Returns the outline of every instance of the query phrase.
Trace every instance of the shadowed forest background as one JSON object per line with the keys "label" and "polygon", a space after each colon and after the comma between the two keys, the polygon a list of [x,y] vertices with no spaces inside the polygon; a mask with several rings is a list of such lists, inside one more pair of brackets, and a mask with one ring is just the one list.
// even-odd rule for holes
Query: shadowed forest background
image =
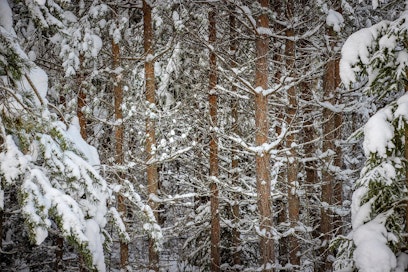
{"label": "shadowed forest background", "polygon": [[407,181],[408,173],[408,94],[407,72],[408,60],[408,2],[399,0],[287,0],[283,1],[211,0],[136,0],[132,1],[74,0],[0,0],[0,271],[363,271],[378,272],[405,271],[408,267]]}

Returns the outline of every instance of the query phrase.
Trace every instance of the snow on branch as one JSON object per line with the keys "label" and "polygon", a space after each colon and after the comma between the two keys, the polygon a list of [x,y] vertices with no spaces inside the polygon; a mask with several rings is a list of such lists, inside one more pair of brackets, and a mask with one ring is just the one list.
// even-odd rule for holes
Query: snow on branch
{"label": "snow on branch", "polygon": [[[352,230],[351,234],[355,247],[353,254],[354,266],[361,271],[395,271],[397,265],[405,268],[404,259],[396,259],[406,238],[402,235],[405,222],[405,212],[401,213],[401,210],[405,210],[405,204],[407,199],[405,177],[406,162],[405,155],[405,130],[408,119],[408,94],[404,94],[401,98],[385,107],[370,118],[364,128],[364,149],[367,160],[362,170],[360,179],[356,183],[356,188],[353,194],[351,210],[352,220]],[[344,241],[344,245],[350,242]]]}
{"label": "snow on branch", "polygon": [[180,63],[181,46],[179,41],[175,46],[172,54],[169,59],[166,67],[162,73],[157,92],[161,99],[160,101],[163,105],[164,110],[168,110],[175,101],[175,99],[169,91],[170,80],[173,73],[177,74],[178,67]]}
{"label": "snow on branch", "polygon": [[276,139],[273,141],[269,143],[265,143],[259,146],[255,146],[249,145],[241,138],[237,136],[228,136],[226,137],[242,147],[246,150],[256,154],[261,155],[267,153],[271,153],[273,149],[280,145],[280,144],[284,139],[288,133],[288,129],[285,124],[282,124],[282,129],[280,135],[278,135]]}
{"label": "snow on branch", "polygon": [[374,46],[374,42],[385,32],[389,25],[389,21],[381,21],[381,22],[371,27],[362,29],[356,32],[349,37],[344,44],[341,51],[342,57],[340,61],[340,74],[342,82],[347,86],[356,81],[356,74],[361,72],[362,68],[357,64],[368,65],[370,62],[370,56]]}
{"label": "snow on branch", "polygon": [[326,24],[331,27],[332,27],[335,32],[340,32],[341,29],[344,25],[344,19],[342,15],[338,12],[334,10],[330,9],[326,18]]}
{"label": "snow on branch", "polygon": [[168,162],[177,158],[183,154],[191,150],[194,146],[189,146],[184,148],[183,148],[176,151],[170,154],[165,153],[161,154],[160,158],[153,157],[146,162],[146,165]]}
{"label": "snow on branch", "polygon": [[143,228],[154,241],[155,246],[156,250],[160,251],[162,247],[163,239],[163,234],[161,228],[158,223],[156,219],[153,211],[150,206],[144,203],[143,202],[139,194],[135,190],[133,184],[127,180],[123,180],[122,184],[114,187],[112,186],[115,192],[119,193],[128,200],[129,200],[132,205],[142,212],[145,217],[146,222],[144,223]]}
{"label": "snow on branch", "polygon": [[354,259],[356,263],[356,268],[360,271],[376,271],[380,272],[391,271],[396,268],[397,264],[396,256],[389,247],[388,243],[390,236],[385,226],[386,221],[393,212],[392,210],[378,215],[371,221],[361,226],[354,231],[353,238],[356,248],[354,252]]}
{"label": "snow on branch", "polygon": [[406,75],[405,72],[408,62],[408,55],[406,37],[408,30],[408,12],[404,12],[399,18],[394,21],[382,21],[370,27],[361,29],[350,36],[343,45],[340,63],[340,74],[342,82],[348,87],[352,87],[353,82],[354,83],[367,81],[366,85],[368,90],[375,93],[383,94],[392,90],[397,91]]}

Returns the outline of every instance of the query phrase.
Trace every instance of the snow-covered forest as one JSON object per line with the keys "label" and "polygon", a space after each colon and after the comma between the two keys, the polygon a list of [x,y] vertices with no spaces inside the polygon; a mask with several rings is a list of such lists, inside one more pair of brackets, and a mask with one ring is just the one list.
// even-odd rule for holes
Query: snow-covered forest
{"label": "snow-covered forest", "polygon": [[0,271],[192,271],[277,271],[408,272],[408,93],[408,1],[404,0],[117,0],[0,0]]}

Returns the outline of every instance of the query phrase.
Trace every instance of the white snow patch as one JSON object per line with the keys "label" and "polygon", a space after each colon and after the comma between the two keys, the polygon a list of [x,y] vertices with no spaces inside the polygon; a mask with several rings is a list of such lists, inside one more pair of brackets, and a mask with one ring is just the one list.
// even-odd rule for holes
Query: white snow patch
{"label": "white snow patch", "polygon": [[397,101],[397,104],[398,106],[394,113],[395,118],[403,117],[407,122],[408,120],[408,94],[404,94],[404,95],[400,97]]}
{"label": "white snow patch", "polygon": [[[48,77],[44,70],[43,70],[37,66],[36,66],[32,68],[31,68],[26,75],[28,79],[27,79],[24,75],[20,82],[20,88],[24,91],[28,91],[33,92],[34,98],[35,96],[35,101],[37,105],[40,105],[40,102],[38,98],[34,93],[36,91],[40,97],[43,102],[46,102],[46,98],[48,87]],[[32,87],[30,83],[28,80],[29,79],[33,83],[35,90]]]}
{"label": "white snow patch", "polygon": [[41,5],[45,5],[46,1],[47,0],[36,0],[34,1],[38,3],[37,4]]}
{"label": "white snow patch", "polygon": [[393,35],[386,35],[382,37],[381,37],[379,41],[379,44],[380,50],[385,49],[387,49],[391,51],[397,46],[397,37]]}
{"label": "white snow patch", "polygon": [[258,34],[261,35],[271,36],[273,32],[272,31],[270,28],[260,27],[258,27],[257,30]]}
{"label": "white snow patch", "polygon": [[103,236],[100,231],[100,228],[98,224],[95,220],[91,219],[90,219],[86,221],[86,230],[85,234],[89,240],[89,248],[93,257],[93,264],[97,269],[97,271],[101,271],[102,272],[106,270],[105,265],[103,246],[102,246],[104,242]]}
{"label": "white snow patch", "polygon": [[343,83],[347,86],[356,81],[356,73],[362,69],[355,65],[360,62],[363,64],[368,64],[370,60],[370,52],[373,41],[377,39],[381,32],[389,25],[389,21],[381,21],[381,22],[371,27],[362,29],[354,33],[347,39],[342,48],[341,52],[342,56],[340,62],[340,76]]}
{"label": "white snow patch", "polygon": [[14,33],[13,26],[12,12],[7,0],[0,0],[0,26],[4,28],[7,32]]}
{"label": "white snow patch", "polygon": [[363,186],[354,191],[352,198],[351,215],[352,213],[352,225],[353,229],[355,229],[362,225],[365,222],[369,220],[371,211],[371,205],[374,200],[373,198],[371,202],[368,202],[361,206],[361,202],[363,197],[367,194],[368,190],[368,188],[364,186]]}
{"label": "white snow patch", "polygon": [[372,0],[372,3],[373,9],[377,9],[379,5],[379,3],[386,3],[387,0]]}
{"label": "white snow patch", "polygon": [[408,267],[408,254],[401,252],[397,257],[397,268],[396,266],[395,272],[405,272]]}
{"label": "white snow patch", "polygon": [[73,118],[72,122],[67,131],[67,135],[72,142],[75,143],[76,146],[79,150],[85,157],[89,164],[95,167],[100,165],[100,162],[98,153],[95,147],[92,146],[87,143],[86,142],[82,137],[80,133],[79,119],[76,117],[74,118]]}
{"label": "white snow patch", "polygon": [[175,28],[179,30],[183,28],[184,27],[183,22],[180,17],[180,16],[177,11],[173,11],[172,17],[174,24]]}
{"label": "white snow patch", "polygon": [[342,15],[338,12],[334,10],[330,9],[326,18],[326,24],[331,27],[332,27],[334,31],[339,32],[341,31],[341,29],[344,25],[344,19]]}
{"label": "white snow patch", "polygon": [[364,133],[365,137],[364,139],[363,146],[366,157],[369,157],[369,153],[376,153],[380,156],[385,158],[387,156],[386,152],[388,148],[392,148],[393,146],[392,140],[394,136],[394,129],[390,121],[393,117],[392,113],[391,108],[387,107],[379,111],[369,119],[364,128]]}
{"label": "white snow patch", "polygon": [[397,69],[397,74],[398,78],[401,76],[405,76],[406,67],[408,66],[408,52],[406,51],[400,51],[396,53],[398,54],[397,55],[396,62],[398,64]]}
{"label": "white snow patch", "polygon": [[14,142],[12,136],[8,135],[5,140],[5,152],[0,153],[0,170],[4,177],[6,182],[10,184],[20,176],[24,174],[27,168],[28,160],[21,152]]}
{"label": "white snow patch", "polygon": [[353,234],[353,239],[356,246],[353,257],[357,269],[362,272],[387,272],[394,271],[397,265],[396,257],[389,247],[387,246],[388,238],[388,233],[384,225],[389,213],[384,214],[380,214],[373,220],[357,228]]}

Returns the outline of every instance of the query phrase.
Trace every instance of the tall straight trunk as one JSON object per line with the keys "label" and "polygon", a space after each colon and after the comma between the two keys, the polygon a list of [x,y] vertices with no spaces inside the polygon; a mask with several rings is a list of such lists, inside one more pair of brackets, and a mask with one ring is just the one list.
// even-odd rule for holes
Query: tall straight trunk
{"label": "tall straight trunk", "polygon": [[[286,144],[290,151],[290,155],[288,157],[287,171],[288,195],[288,212],[290,227],[294,229],[298,226],[300,205],[297,193],[299,189],[298,176],[298,162],[296,149],[292,146],[296,143],[297,138],[296,134],[292,133],[286,137]],[[294,39],[288,39],[295,36],[294,28],[290,27],[285,31],[288,38],[286,41],[285,48],[286,70],[290,71],[290,77],[295,77],[294,71],[295,67],[295,45]],[[289,126],[294,124],[294,120],[298,109],[297,88],[292,86],[288,91],[288,98],[289,104],[287,110],[287,118]],[[300,265],[300,259],[298,254],[299,248],[299,242],[295,235],[291,235],[289,238],[289,260],[292,265]],[[294,9],[293,1],[287,1],[286,6],[286,16],[289,22],[292,20]]]}
{"label": "tall straight trunk", "polygon": [[[210,199],[211,211],[211,271],[220,271],[220,266],[221,262],[220,257],[220,226],[219,203],[219,191],[217,183],[215,182],[218,178],[219,173],[218,158],[218,141],[215,129],[217,126],[217,110],[218,110],[216,89],[217,79],[217,73],[216,56],[212,49],[210,50],[209,57],[210,66],[209,75],[209,107],[211,124],[210,156],[209,154],[210,174],[211,180],[210,189],[211,195]],[[209,24],[209,42],[214,48],[216,40],[216,14],[212,6],[208,14]]]}
{"label": "tall straight trunk", "polygon": [[[124,154],[123,150],[124,138],[124,126],[122,122],[123,118],[122,106],[123,98],[123,92],[122,83],[119,75],[113,74],[113,80],[114,84],[113,88],[114,102],[114,112],[116,124],[114,132],[115,136],[115,162],[118,166],[123,165],[124,161]],[[128,257],[129,251],[127,242],[120,241],[120,268],[125,271],[128,264]],[[119,45],[112,40],[112,66],[113,70],[117,69],[120,65],[120,49]],[[118,197],[118,202],[117,204],[119,213],[121,213],[122,217],[125,218],[127,213],[127,209],[123,195],[119,194]],[[118,173],[118,178],[123,179],[124,177],[123,173]]]}
{"label": "tall straight trunk", "polygon": [[77,116],[79,121],[80,129],[80,133],[83,139],[86,140],[87,138],[87,124],[86,117],[83,111],[85,106],[86,106],[86,95],[84,91],[83,85],[85,80],[84,69],[84,58],[83,54],[80,54],[79,58],[80,62],[80,69],[79,73],[77,77],[77,84],[79,87],[77,98]]}
{"label": "tall straight trunk", "polygon": [[[4,206],[1,210],[0,208],[0,261],[2,261],[2,255],[3,247],[2,249],[3,245],[2,243],[3,237],[2,239],[3,235],[3,231],[4,211]],[[1,143],[3,141],[1,140],[0,140]],[[2,144],[2,143],[0,144],[1,146]]]}
{"label": "tall straight trunk", "polygon": [[[85,106],[86,106],[86,94],[85,94],[83,85],[85,81],[84,66],[84,58],[83,54],[80,54],[79,58],[80,62],[80,68],[79,73],[77,79],[77,84],[79,87],[77,98],[77,115],[79,122],[80,129],[80,133],[82,137],[86,142],[87,139],[87,122],[86,117],[83,111]],[[83,256],[80,253],[79,258],[79,271],[82,272],[88,271],[87,270]],[[60,247],[61,245],[61,241],[57,241]],[[60,262],[58,259],[56,263]],[[58,258],[60,255],[61,257],[63,256],[59,254]]]}
{"label": "tall straight trunk", "polygon": [[[314,142],[317,136],[317,132],[314,126],[313,121],[316,115],[317,109],[308,101],[312,101],[313,97],[314,85],[310,82],[302,82],[300,88],[301,100],[306,101],[306,105],[302,106],[302,116],[307,118],[306,119],[303,124],[303,133],[301,133],[301,141],[304,145],[304,157],[306,161],[303,162],[304,172],[304,188],[306,205],[302,206],[302,214],[306,215],[302,223],[307,226],[315,226],[319,225],[320,210],[309,204],[315,201],[317,189],[315,184],[319,182],[319,177],[317,173],[317,164],[315,160],[310,158],[316,157],[315,151],[316,153],[317,146]],[[319,239],[320,233],[318,229],[314,228],[313,231],[308,234],[311,240]],[[320,253],[319,251],[312,253],[315,260],[316,260]]]}
{"label": "tall straight trunk", "polygon": [[[404,157],[408,162],[408,124],[406,123],[404,127],[404,139],[405,143],[404,150]],[[408,232],[408,199],[406,202],[406,212],[405,219],[406,217],[405,229],[404,229],[407,234]],[[406,185],[408,188],[408,164],[406,164],[405,167],[405,179]],[[405,48],[408,48],[408,39],[406,39],[405,38],[404,43]],[[408,92],[408,83],[405,83],[405,92]],[[408,70],[406,70],[406,77],[408,77]],[[408,237],[406,237],[405,240],[408,244]]]}
{"label": "tall straight trunk", "polygon": [[[3,252],[3,245],[2,240],[3,242],[4,225],[5,215],[4,217],[4,212],[6,204],[3,197],[3,206],[4,207],[0,208],[0,263],[2,263],[5,259]],[[4,146],[3,148],[4,141],[3,136],[6,136],[4,135],[0,135],[0,152],[3,152]],[[0,125],[2,125],[1,123]]]}
{"label": "tall straight trunk", "polygon": [[[282,70],[278,65],[284,61],[283,57],[285,54],[281,48],[285,48],[281,44],[280,39],[275,39],[274,54],[272,63],[275,63],[275,66],[279,67],[278,69],[274,69],[274,76],[273,81],[275,84],[279,84],[281,80],[282,74]],[[286,197],[282,197],[276,201],[275,205],[274,203],[276,218],[277,216],[277,227],[282,226],[286,226],[288,219],[288,202]],[[277,258],[279,263],[283,264],[287,262],[289,258],[288,254],[289,246],[289,237],[280,237],[278,244],[278,254]],[[277,180],[282,181],[278,183],[279,189],[282,195],[287,195],[288,189],[285,183],[287,176],[287,167],[282,167],[279,171],[278,175]],[[278,18],[282,17],[284,13],[284,1],[274,1],[272,9],[276,13]],[[282,33],[284,29],[280,22],[275,22],[273,28],[276,33]],[[285,112],[279,109],[275,110],[277,120],[284,120]],[[282,126],[276,125],[275,129],[275,133],[279,136],[282,132]],[[282,144],[277,147],[277,149],[281,149],[283,144]]]}
{"label": "tall straight trunk", "polygon": [[[404,132],[404,138],[405,142],[404,151],[404,157],[408,162],[408,124],[406,123],[404,127],[405,131]],[[406,215],[405,232],[408,233],[408,199],[406,202]],[[407,188],[408,186],[408,164],[406,164],[405,169],[405,180]],[[405,86],[405,92],[408,92],[408,83],[406,83]],[[406,46],[404,47],[408,47],[408,40],[406,40],[404,45]],[[406,72],[406,76],[408,77],[408,69]],[[408,237],[405,238],[406,242],[408,242]]]}
{"label": "tall straight trunk", "polygon": [[[326,251],[328,242],[330,241],[333,229],[331,214],[327,206],[333,205],[333,192],[334,178],[333,174],[330,170],[332,162],[332,155],[324,160],[324,163],[322,173],[321,201],[325,204],[321,209],[321,214],[320,231],[323,238],[322,258],[322,262],[326,263],[327,254]],[[323,131],[323,152],[330,152],[335,150],[333,133],[335,129],[333,112],[326,108],[323,108],[323,117],[328,119],[324,120]],[[333,89],[329,89],[334,85],[333,68],[332,62],[329,62],[326,68],[326,73],[324,77],[324,85],[325,97],[332,94]],[[319,271],[325,271],[326,268],[323,268]]]}
{"label": "tall straight trunk", "polygon": [[[261,264],[264,271],[273,271],[270,267],[274,261],[274,248],[272,236],[272,228],[271,191],[271,177],[270,175],[271,169],[269,152],[262,151],[256,154],[256,177],[258,201],[257,205],[258,207],[260,224],[259,228],[260,232],[260,246]],[[256,128],[255,139],[256,146],[260,147],[268,142],[269,125],[268,112],[268,97],[261,91],[267,89],[268,85],[268,63],[269,37],[262,33],[257,33],[256,38],[256,52],[255,75],[255,86],[258,90],[255,94],[255,124]],[[269,21],[267,13],[263,11],[257,19],[257,28],[269,28]],[[268,9],[269,0],[258,0],[263,8]]]}
{"label": "tall straight trunk", "polygon": [[[154,66],[153,53],[154,55],[153,46],[152,8],[149,3],[144,0],[143,3],[143,18],[144,40],[144,51],[146,56],[144,65],[145,71],[145,97],[148,104],[148,110],[154,110],[156,105],[155,92],[155,81]],[[158,203],[153,200],[152,196],[157,196],[158,192],[158,171],[156,163],[147,163],[147,184],[149,197],[148,202],[154,213],[157,222],[159,222]],[[156,144],[155,127],[155,122],[148,113],[146,117],[146,151],[147,155],[146,160],[148,161],[154,158],[153,148]],[[155,271],[159,271],[159,255],[154,245],[154,240],[149,237],[149,264],[151,269]]]}
{"label": "tall straight trunk", "polygon": [[[64,238],[61,236],[57,234],[57,236],[54,241],[56,250],[55,253],[55,268],[54,266],[55,271],[62,271],[64,270],[63,261]],[[60,94],[59,99],[59,103],[62,107],[62,109],[65,109],[66,105],[66,99],[64,94]],[[64,121],[63,116],[60,116],[60,121]],[[2,237],[1,235],[0,233],[0,237]],[[0,242],[1,244],[1,240],[0,238]]]}
{"label": "tall straight trunk", "polygon": [[[405,124],[404,138],[405,142],[404,151],[404,157],[408,162],[408,124]],[[405,228],[405,232],[408,233],[408,199],[406,202],[406,219]],[[408,188],[408,164],[406,164],[405,169],[405,179],[406,185]],[[408,84],[406,84],[405,87],[405,91],[408,92]],[[406,237],[405,241],[408,242],[408,237]]]}
{"label": "tall straight trunk", "polygon": [[[239,225],[239,221],[240,215],[239,206],[240,194],[235,192],[233,196],[232,213],[232,220],[233,224],[232,235],[233,257],[233,265],[239,267],[241,264],[241,254],[239,249],[241,244]],[[235,58],[237,47],[236,18],[234,13],[235,11],[234,5],[230,7],[229,23],[231,62],[231,67],[234,68],[236,67]],[[235,186],[239,186],[239,175],[238,170],[239,164],[236,150],[239,147],[235,144],[233,144],[231,154],[232,185]],[[238,117],[238,97],[233,97],[231,104],[232,132],[235,135],[240,135]],[[231,89],[233,93],[237,92],[237,87],[233,84]]]}
{"label": "tall straight trunk", "polygon": [[0,263],[2,263],[6,260],[5,256],[3,252],[3,242],[2,244],[4,225],[4,211],[2,208],[0,211]]}
{"label": "tall straight trunk", "polygon": [[[340,151],[336,143],[340,134],[339,134],[341,118],[338,113],[336,113],[327,108],[324,108],[322,113],[324,118],[323,129],[323,151],[328,156],[324,159],[324,163],[322,171],[322,187],[321,200],[326,207],[321,207],[321,214],[320,231],[323,238],[323,243],[324,247],[321,249],[323,266],[321,267],[320,271],[325,271],[331,267],[331,263],[327,260],[328,244],[333,235],[334,228],[333,215],[327,207],[339,203],[341,195],[341,185],[336,180],[336,176],[332,169],[337,166],[339,168],[341,161],[341,154],[335,153]],[[340,83],[339,70],[338,66],[340,61],[336,58],[331,60],[327,63],[323,80],[324,97],[326,101],[334,105],[337,103],[336,95],[336,90]],[[328,32],[328,36],[333,38],[335,34],[333,30],[329,28]],[[329,153],[333,153],[333,155],[327,154]]]}
{"label": "tall straight trunk", "polygon": [[[334,133],[335,142],[339,142],[342,138],[342,134],[343,116],[341,112],[335,112],[334,115],[335,130]],[[335,205],[342,205],[343,201],[343,192],[342,181],[337,178],[335,178],[334,190],[333,195]],[[341,104],[342,102],[340,99],[338,92],[337,94],[337,89],[341,82],[340,76],[339,63],[339,58],[336,58],[333,62],[334,70],[336,76],[335,81],[335,87],[336,85],[335,94],[335,99],[337,103]],[[335,144],[335,153],[334,164],[337,169],[341,169],[343,162],[343,158],[342,149],[339,144]],[[343,228],[344,224],[340,215],[335,214],[333,218],[334,218],[334,226],[336,229],[336,234],[343,234]]]}

